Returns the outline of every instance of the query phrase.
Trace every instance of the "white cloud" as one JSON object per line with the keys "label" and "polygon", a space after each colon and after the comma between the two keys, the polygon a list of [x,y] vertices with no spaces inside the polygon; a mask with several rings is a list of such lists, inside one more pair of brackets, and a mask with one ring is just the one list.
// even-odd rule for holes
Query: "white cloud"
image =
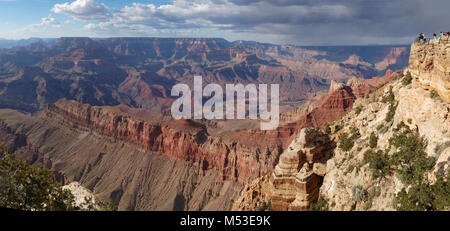
{"label": "white cloud", "polygon": [[[264,1],[257,1],[250,4],[237,4],[232,0],[216,0],[212,1],[200,0],[177,0],[169,4],[157,6],[153,4],[132,3],[113,13],[103,20],[92,21],[83,28],[92,32],[96,31],[111,34],[123,33],[151,35],[158,29],[160,35],[169,36],[176,34],[187,36],[198,36],[206,30],[210,32],[212,36],[229,37],[233,34],[243,36],[246,32],[272,40],[277,37],[284,40],[293,34],[292,28],[302,24],[313,24],[319,21],[350,21],[354,14],[353,10],[344,5],[336,4],[313,5],[297,3],[293,5],[277,5]],[[288,24],[289,30],[281,32]]]}
{"label": "white cloud", "polygon": [[102,20],[109,18],[111,14],[108,8],[104,4],[100,4],[92,0],[77,0],[71,3],[67,2],[62,4],[55,4],[51,11],[60,14],[64,14],[73,18],[81,21]]}
{"label": "white cloud", "polygon": [[170,4],[158,6],[151,4],[134,3],[130,6],[125,6],[120,10],[109,15],[108,19],[98,23],[98,28],[114,28],[140,25],[160,29],[172,29],[177,28],[181,29],[206,27],[211,28],[222,28],[234,30],[239,29],[239,30],[246,29],[251,30],[258,26],[266,24],[278,25],[289,24],[304,24],[313,23],[319,20],[324,21],[336,21],[349,20],[355,12],[343,5],[336,4],[332,5],[275,5],[265,2],[258,2],[247,5],[238,5],[228,0],[216,1],[194,0],[189,1],[183,0],[177,0]]}
{"label": "white cloud", "polygon": [[88,30],[94,30],[98,29],[98,26],[96,24],[90,23],[84,26],[84,28]]}
{"label": "white cloud", "polygon": [[51,27],[60,28],[64,27],[54,18],[50,15],[49,16],[42,18],[40,23],[36,24],[32,24],[27,26],[24,30],[45,29],[47,29]]}

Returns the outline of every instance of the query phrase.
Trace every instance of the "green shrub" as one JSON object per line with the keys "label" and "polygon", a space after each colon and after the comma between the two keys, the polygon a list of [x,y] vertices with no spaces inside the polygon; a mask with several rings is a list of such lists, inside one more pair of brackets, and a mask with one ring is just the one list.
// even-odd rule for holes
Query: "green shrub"
{"label": "green shrub", "polygon": [[87,210],[89,211],[96,210],[91,198],[85,198],[85,202],[79,207],[75,205],[75,199],[72,193],[68,190],[63,189],[62,186],[53,180],[54,172],[41,165],[31,166],[24,160],[16,159],[14,155],[9,153],[7,149],[0,144],[0,207],[30,211],[70,211]]}
{"label": "green shrub", "polygon": [[359,131],[356,127],[352,127],[351,126],[350,131],[352,134],[352,136],[358,136],[359,137],[360,136]]}
{"label": "green shrub", "polygon": [[368,194],[369,200],[373,200],[375,197],[379,197],[381,195],[381,191],[380,188],[373,187],[368,190]]}
{"label": "green shrub", "polygon": [[346,171],[346,173],[350,173],[354,170],[355,166],[351,165],[349,165]]}
{"label": "green shrub", "polygon": [[310,204],[308,210],[309,211],[328,211],[328,202],[326,198],[322,196],[320,196],[317,201]]}
{"label": "green shrub", "polygon": [[258,211],[273,211],[271,203],[271,201],[267,202],[263,201],[265,202],[260,203],[255,210]]}
{"label": "green shrub", "polygon": [[363,107],[362,109],[362,106],[359,106],[355,108],[355,112],[357,116],[358,115],[362,112]]}
{"label": "green shrub", "polygon": [[439,94],[435,91],[433,89],[430,93],[430,98],[435,99],[439,98]]}
{"label": "green shrub", "polygon": [[372,200],[368,200],[367,203],[366,201],[363,207],[363,210],[367,211],[368,210],[372,207],[372,202],[373,204]]}
{"label": "green shrub", "polygon": [[330,124],[326,123],[324,130],[325,135],[326,134],[330,134],[331,133],[331,129]]}
{"label": "green shrub", "polygon": [[403,85],[405,86],[411,84],[412,80],[412,76],[410,72],[406,72],[408,73],[403,77],[402,82]]}
{"label": "green shrub", "polygon": [[374,148],[377,147],[378,139],[378,137],[374,134],[376,133],[372,132],[369,138],[369,146],[370,148]]}
{"label": "green shrub", "polygon": [[390,145],[396,148],[396,152],[391,157],[390,163],[396,166],[400,179],[405,186],[401,191],[397,193],[393,203],[396,209],[402,211],[424,211],[447,210],[450,208],[450,189],[448,182],[450,174],[447,174],[447,178],[438,177],[435,183],[431,185],[425,175],[433,169],[436,159],[428,156],[425,150],[428,143],[416,133],[412,132],[410,128],[403,123],[400,123],[395,130],[394,134],[389,141]]}
{"label": "green shrub", "polygon": [[340,137],[340,143],[339,148],[344,151],[348,151],[352,149],[354,145],[354,143],[349,137],[348,133],[343,133]]}
{"label": "green shrub", "polygon": [[447,179],[443,179],[443,177],[438,177],[437,181],[432,185],[428,183],[421,184],[417,184],[411,187],[408,191],[404,188],[399,192],[396,195],[394,203],[395,208],[400,211],[439,211],[448,210],[450,207],[450,186],[448,183],[450,174],[449,176],[448,174]]}
{"label": "green shrub", "polygon": [[449,141],[442,143],[436,146],[434,150],[434,151],[436,155],[436,156],[440,156],[443,151],[449,147],[450,147],[450,141]]}
{"label": "green shrub", "polygon": [[340,137],[340,144],[339,146],[341,150],[345,151],[349,151],[353,148],[355,140],[359,138],[360,136],[359,130],[357,128],[353,127],[352,126],[350,133],[351,131],[351,135],[350,135],[347,133],[343,133]]}
{"label": "green shrub", "polygon": [[390,174],[391,170],[391,167],[388,154],[380,150],[376,152],[372,151],[373,150],[368,150],[364,155],[364,161],[369,164],[369,169],[371,170],[373,179],[376,179],[380,177],[384,177]]}
{"label": "green shrub", "polygon": [[391,86],[387,94],[387,95],[384,96],[382,100],[383,103],[389,103],[389,109],[386,115],[385,121],[388,122],[392,121],[393,117],[395,116],[395,112],[397,108],[398,104],[395,100],[395,96],[393,92],[393,88]]}
{"label": "green shrub", "polygon": [[22,210],[45,211],[57,211],[80,210],[74,206],[74,197],[70,191],[62,189],[62,187],[57,183],[53,181],[53,172],[41,166],[37,166],[31,167],[24,161],[16,159],[14,155],[6,153],[3,158],[0,159],[0,207]]}
{"label": "green shrub", "polygon": [[381,124],[377,126],[376,130],[379,131],[384,127],[384,124]]}
{"label": "green shrub", "polygon": [[402,120],[401,122],[397,124],[397,126],[392,130],[395,132],[397,132],[403,129],[409,129],[409,125],[408,127]]}
{"label": "green shrub", "polygon": [[416,183],[421,183],[423,179],[425,173],[433,168],[436,160],[432,157],[428,157],[425,149],[427,145],[425,140],[414,133],[408,128],[404,128],[392,136],[389,141],[390,145],[395,147],[397,150],[391,157],[391,164],[399,167],[397,171],[399,175],[402,182],[406,185],[410,185]]}
{"label": "green shrub", "polygon": [[361,186],[357,185],[352,188],[352,197],[353,201],[358,202],[363,202],[367,201],[368,197],[368,195],[367,191],[362,188]]}
{"label": "green shrub", "polygon": [[392,104],[395,100],[395,96],[393,92],[393,88],[391,87],[390,87],[388,92],[387,95],[382,98],[382,103],[390,103]]}
{"label": "green shrub", "polygon": [[395,114],[398,104],[391,103],[389,107],[388,111],[386,115],[385,121],[387,122],[391,122],[395,115]]}

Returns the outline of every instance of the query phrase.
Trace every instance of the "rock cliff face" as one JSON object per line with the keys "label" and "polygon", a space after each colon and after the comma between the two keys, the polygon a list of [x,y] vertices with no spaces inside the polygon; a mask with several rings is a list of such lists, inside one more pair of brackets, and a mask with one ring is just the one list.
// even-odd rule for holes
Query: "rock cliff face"
{"label": "rock cliff face", "polygon": [[[26,137],[26,144],[35,147],[36,152],[50,161],[47,165],[67,177],[66,182],[77,181],[93,192],[103,200],[117,203],[120,209],[132,210],[153,209],[188,209],[192,210],[207,209],[231,209],[231,201],[243,185],[249,181],[272,172],[280,155],[304,125],[320,126],[335,119],[329,116],[319,117],[320,113],[336,116],[349,111],[356,97],[351,94],[351,88],[346,86],[321,100],[322,110],[314,110],[298,123],[287,124],[274,131],[262,131],[255,129],[240,131],[231,131],[225,134],[216,134],[210,122],[202,121],[155,121],[143,118],[148,116],[143,110],[131,109],[123,105],[116,107],[98,107],[63,99],[33,116],[28,116],[7,110],[2,112],[0,118],[5,119],[4,126],[9,127],[10,135]],[[185,181],[189,183],[176,184],[169,187],[163,183],[155,188],[148,187],[148,182],[156,182],[157,174],[166,175],[174,181]],[[210,189],[213,196],[204,197],[200,190],[209,191],[207,184],[218,185]],[[155,202],[158,194],[165,190],[171,191],[159,202]],[[180,170],[172,174],[166,171],[176,164]],[[192,187],[197,180],[202,181],[201,187],[197,188]],[[121,171],[126,172],[119,180],[115,178]],[[151,161],[162,164],[160,168],[155,166]],[[196,197],[190,197],[188,193],[195,193]],[[7,135],[2,135],[3,140]]]}
{"label": "rock cliff face", "polygon": [[297,137],[280,157],[279,162],[275,168],[270,181],[274,189],[271,196],[271,202],[273,210],[282,211],[302,211],[307,209],[310,203],[316,200],[319,195],[319,191],[322,181],[323,173],[314,172],[313,167],[318,170],[317,166],[326,162],[326,158],[329,158],[333,146],[327,135],[323,134],[316,130],[312,129],[303,129]]}
{"label": "rock cliff face", "polygon": [[[430,98],[429,92],[423,89],[419,81],[403,87],[401,80],[395,80],[364,99],[360,99],[355,102],[355,106],[363,108],[359,113],[353,111],[331,125],[344,128],[330,135],[338,144],[342,143],[340,138],[343,133],[351,134],[353,129],[357,129],[359,136],[354,142],[354,146],[348,151],[343,151],[340,147],[334,150],[333,158],[327,161],[327,169],[323,184],[320,191],[322,196],[328,199],[328,205],[330,210],[340,211],[345,210],[394,210],[394,197],[404,186],[397,174],[392,173],[380,178],[373,178],[371,167],[365,160],[366,153],[371,150],[384,150],[389,157],[393,152],[390,140],[396,132],[398,125],[403,123],[426,141],[426,152],[428,156],[437,159],[433,169],[428,173],[427,177],[431,182],[438,176],[445,176],[449,171],[450,135],[449,104],[437,99]],[[385,120],[390,109],[390,104],[382,101],[382,98],[389,94],[391,87],[395,98],[396,107],[391,122]],[[362,202],[355,199],[355,188],[360,188],[367,196]],[[369,142],[372,132],[376,136],[377,141],[371,148]],[[420,99],[420,104],[416,103]]]}
{"label": "rock cliff face", "polygon": [[[245,183],[248,179],[258,177],[271,170],[271,164],[277,157],[280,147],[282,137],[273,132],[246,131],[230,134],[229,137],[221,138],[209,135],[205,124],[201,122],[186,120],[162,122],[147,120],[121,112],[117,108],[107,107],[96,107],[67,100],[60,100],[41,113],[47,118],[53,119],[69,126],[73,126],[103,136],[110,137],[135,144],[149,151],[160,153],[172,159],[184,162],[203,170],[216,169],[222,181],[230,180]],[[266,145],[256,145],[250,146],[254,139],[267,140]],[[250,153],[258,153],[257,157],[249,154]],[[232,140],[237,140],[241,137],[240,143]]]}
{"label": "rock cliff face", "polygon": [[[337,145],[332,151],[332,158],[326,161],[326,165],[314,165],[299,156],[293,148],[284,150],[269,182],[264,177],[256,180],[248,186],[236,203],[234,208],[238,210],[244,208],[242,204],[251,205],[246,209],[253,209],[262,202],[271,202],[273,210],[303,210],[320,195],[326,201],[324,209],[337,211],[368,210],[396,210],[403,202],[396,200],[402,192],[412,193],[408,190],[414,187],[412,181],[407,181],[404,174],[416,171],[403,165],[395,165],[397,158],[409,158],[406,149],[409,145],[416,145],[412,152],[430,161],[430,166],[418,161],[414,168],[427,169],[417,174],[422,180],[417,184],[430,186],[439,179],[448,179],[450,158],[450,108],[448,98],[449,94],[448,43],[431,42],[430,44],[413,44],[411,49],[410,66],[404,73],[404,77],[409,70],[414,78],[411,84],[405,79],[394,78],[398,74],[388,73],[382,78],[366,81],[353,78],[345,85],[341,83],[331,83],[330,96],[347,88],[352,89],[351,94],[356,100],[350,100],[353,109],[342,117],[330,125],[329,137]],[[448,193],[443,195],[447,199],[443,199],[441,209],[449,210]],[[375,90],[375,86],[363,89],[364,84],[374,85],[391,80],[387,84]],[[291,145],[303,145],[304,141],[294,140]],[[448,183],[444,183],[439,190],[448,190]],[[440,97],[433,96],[429,90],[435,90]],[[408,195],[406,200],[418,200],[413,196]],[[403,136],[410,137],[408,142],[401,140]],[[323,181],[316,176],[323,176]],[[432,201],[439,197],[434,195]],[[349,60],[355,63],[358,59]],[[410,164],[416,160],[410,159]],[[420,202],[414,202],[417,207]],[[427,194],[424,189],[421,193]]]}
{"label": "rock cliff face", "polygon": [[310,127],[323,128],[327,122],[329,123],[339,119],[350,111],[352,110],[354,102],[359,98],[362,98],[366,96],[378,86],[387,82],[400,73],[391,73],[388,77],[374,78],[367,80],[361,79],[354,77],[349,80],[346,84],[332,81],[330,88],[329,93],[325,95],[315,102],[315,106],[304,115],[295,123],[296,133],[297,135],[301,128]]}
{"label": "rock cliff face", "polygon": [[[369,210],[379,211],[384,210],[395,210],[395,199],[398,192],[405,188],[405,184],[397,172],[398,167],[391,166],[386,168],[383,176],[374,177],[374,168],[387,165],[387,162],[381,165],[370,163],[367,156],[372,150],[378,158],[391,158],[398,151],[392,144],[391,140],[404,126],[425,141],[424,151],[428,157],[436,161],[434,165],[423,175],[427,182],[435,182],[438,177],[447,177],[450,171],[450,108],[449,104],[439,99],[430,97],[429,91],[423,89],[420,82],[415,80],[407,86],[403,85],[402,79],[396,79],[378,89],[367,97],[359,98],[354,102],[353,110],[330,125],[329,138],[337,145],[332,151],[332,158],[325,160],[326,164],[308,162],[308,155],[302,156],[297,153],[303,153],[305,141],[299,138],[292,141],[291,146],[297,148],[287,148],[281,157],[270,179],[269,176],[262,177],[245,186],[243,192],[234,205],[233,210],[254,210],[260,207],[262,203],[271,204],[274,210],[305,210],[309,204],[317,198],[318,194],[327,201],[326,205],[328,210],[338,211]],[[323,139],[316,135],[310,134],[311,139],[316,139],[317,143],[310,141],[314,144],[323,144]],[[323,150],[316,153],[326,153],[328,145],[317,145]],[[349,139],[343,139],[343,134],[348,134]],[[375,142],[371,141],[372,133],[376,138]],[[392,98],[392,103],[387,102],[386,98]],[[344,150],[344,145],[350,145],[349,147]],[[421,103],[417,104],[419,98]]]}
{"label": "rock cliff face", "polygon": [[262,204],[271,202],[273,210],[306,210],[311,202],[317,200],[324,175],[326,171],[326,161],[334,145],[325,135],[318,131],[313,129],[305,129],[309,127],[323,128],[326,123],[330,123],[341,118],[352,110],[355,101],[366,96],[378,86],[388,81],[399,73],[391,73],[388,77],[378,78],[373,80],[373,85],[368,84],[363,79],[352,78],[347,84],[332,82],[329,93],[318,100],[310,111],[300,118],[297,122],[285,125],[279,128],[279,130],[291,128],[292,137],[287,144],[288,146],[280,157],[279,161],[274,170],[271,174],[258,178],[245,186],[240,196],[233,206],[233,210],[254,210],[260,208]]}
{"label": "rock cliff face", "polygon": [[411,47],[411,52],[408,69],[414,78],[416,78],[425,89],[435,90],[445,102],[450,102],[450,43],[445,35],[441,42],[436,41],[432,41],[429,43],[424,44],[418,43],[414,43]]}
{"label": "rock cliff face", "polygon": [[[0,110],[1,117],[10,129],[2,129],[10,134],[0,133],[3,141],[13,140],[17,137],[26,137],[26,147],[36,147],[25,158],[32,159],[35,152],[41,152],[46,165],[65,176],[66,182],[78,182],[84,187],[93,192],[100,201],[111,202],[117,204],[120,210],[227,210],[231,208],[232,202],[242,187],[233,180],[221,180],[227,174],[222,174],[211,164],[206,165],[206,161],[201,160],[202,152],[195,143],[202,129],[191,128],[191,132],[184,133],[176,128],[148,123],[150,130],[158,132],[148,136],[157,139],[149,144],[144,144],[128,141],[121,131],[129,135],[129,140],[132,140],[130,134],[118,128],[133,123],[131,118],[124,118],[121,123],[116,122],[117,130],[111,131],[112,135],[102,134],[102,131],[106,131],[109,123],[106,119],[109,115],[113,126],[116,117],[112,112],[103,111],[98,108],[83,108],[83,105],[76,109],[71,108],[72,112],[86,110],[98,114],[90,119],[86,114],[70,117],[60,110],[54,107],[34,116],[28,116],[11,110]],[[179,154],[170,156],[171,152],[155,152],[148,148],[178,148]],[[192,162],[176,160],[185,154],[187,159]],[[63,102],[59,105],[69,106],[71,102]],[[21,149],[14,149],[15,153],[20,156]],[[195,156],[194,150],[198,151],[199,155]],[[106,121],[100,122],[101,116]],[[170,135],[174,140],[168,140]],[[94,127],[99,128],[98,133]],[[87,126],[88,122],[92,127]]]}

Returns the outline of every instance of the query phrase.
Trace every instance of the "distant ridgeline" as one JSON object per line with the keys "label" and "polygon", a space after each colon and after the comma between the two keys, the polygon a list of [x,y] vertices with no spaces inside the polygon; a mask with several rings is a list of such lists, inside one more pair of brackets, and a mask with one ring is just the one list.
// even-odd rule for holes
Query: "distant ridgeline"
{"label": "distant ridgeline", "polygon": [[414,78],[418,80],[425,89],[433,90],[437,92],[445,102],[450,103],[450,36],[442,36],[440,40],[432,40],[423,44],[418,42],[413,43],[410,53],[409,67],[408,69]]}

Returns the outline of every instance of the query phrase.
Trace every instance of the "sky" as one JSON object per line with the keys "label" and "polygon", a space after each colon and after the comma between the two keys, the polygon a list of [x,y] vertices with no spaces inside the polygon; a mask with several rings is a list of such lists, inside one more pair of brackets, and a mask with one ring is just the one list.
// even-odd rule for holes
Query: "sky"
{"label": "sky", "polygon": [[240,0],[0,0],[0,38],[17,39],[34,37],[49,38],[76,36],[103,38],[108,37],[217,37],[224,38],[230,41],[247,40],[279,44],[316,45],[356,45],[379,44],[409,44],[421,31],[428,35],[437,32],[450,30],[450,0],[444,0]]}

